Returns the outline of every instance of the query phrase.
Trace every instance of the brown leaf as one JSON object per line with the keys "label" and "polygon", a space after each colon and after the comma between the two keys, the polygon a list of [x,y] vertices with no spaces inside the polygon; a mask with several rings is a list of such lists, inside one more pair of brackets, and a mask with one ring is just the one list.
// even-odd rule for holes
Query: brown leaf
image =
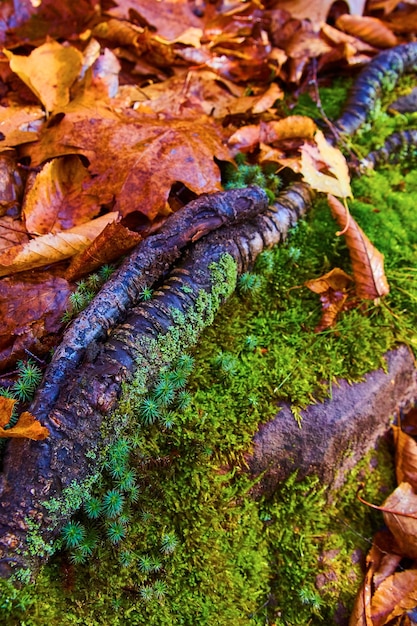
{"label": "brown leaf", "polygon": [[406,482],[410,484],[417,493],[417,444],[414,439],[404,432],[399,426],[392,425],[393,435],[394,433],[395,455],[396,478],[398,483]]}
{"label": "brown leaf", "polygon": [[71,257],[82,251],[98,236],[105,226],[118,218],[117,212],[111,212],[76,228],[54,234],[45,235],[31,240],[27,243],[15,246],[0,254],[0,277],[58,262]]}
{"label": "brown leaf", "polygon": [[71,282],[93,271],[104,264],[110,263],[125,254],[135,246],[142,240],[142,236],[138,233],[132,231],[120,223],[113,222],[108,224],[88,248],[78,255],[74,257],[66,273],[67,280]]}
{"label": "brown leaf", "polygon": [[43,440],[49,436],[49,430],[41,425],[39,421],[35,419],[33,415],[28,412],[23,412],[20,416],[16,424],[11,429],[3,429],[9,422],[13,411],[13,407],[16,402],[16,400],[0,396],[0,438],[26,438],[34,440]]}
{"label": "brown leaf", "polygon": [[251,151],[259,144],[269,145],[281,140],[296,138],[313,138],[317,130],[317,126],[312,119],[306,116],[296,115],[279,120],[274,120],[267,122],[260,122],[260,124],[243,126],[233,133],[227,142],[232,149],[234,153]]}
{"label": "brown leaf", "polygon": [[380,20],[374,17],[343,14],[336,20],[336,26],[347,33],[363,40],[373,46],[380,48],[388,48],[397,45],[398,41],[391,29]]}
{"label": "brown leaf", "polygon": [[0,326],[0,370],[4,370],[13,366],[17,359],[25,358],[25,350],[29,350],[34,353],[41,356],[48,353],[55,344],[60,330],[62,326],[61,319],[66,308],[71,289],[67,281],[49,272],[44,272],[31,273],[0,279],[0,318],[3,322]]}
{"label": "brown leaf", "polygon": [[14,107],[0,107],[0,125],[1,129],[0,142],[0,150],[5,150],[23,143],[34,141],[38,138],[37,131],[45,115],[44,111],[38,106],[18,106]]}
{"label": "brown leaf", "polygon": [[57,232],[70,229],[89,221],[99,213],[100,206],[95,196],[83,192],[84,186],[91,178],[87,170],[76,155],[68,155],[47,162],[39,173],[32,179],[25,196],[22,211],[28,232],[39,235]]}
{"label": "brown leaf", "polygon": [[320,130],[315,133],[315,145],[305,142],[301,148],[301,169],[304,179],[308,184],[319,192],[328,193],[341,197],[351,197],[350,178],[348,166],[345,158],[340,151],[329,144]]}
{"label": "brown leaf", "polygon": [[6,215],[0,219],[0,256],[3,251],[18,245],[22,245],[28,242],[29,238],[26,229],[20,220],[16,220]]}
{"label": "brown leaf", "polygon": [[106,117],[98,116],[96,103],[91,110],[87,106],[81,110],[74,107],[56,127],[46,129],[39,143],[27,149],[33,160],[33,164],[38,164],[50,158],[64,154],[84,154],[90,162],[88,170],[92,177],[91,181],[85,184],[83,192],[97,197],[100,204],[115,203],[113,209],[119,211],[122,216],[136,210],[147,216],[151,221],[160,213],[166,213],[166,203],[173,183],[180,182],[196,194],[208,193],[220,190],[220,171],[214,159],[230,160],[230,153],[223,144],[224,136],[222,127],[210,118],[200,114],[191,119],[173,118],[168,114],[164,118],[153,114],[147,118],[132,111],[125,114],[108,111]]}
{"label": "brown leaf", "polygon": [[383,514],[385,522],[395,538],[396,541],[404,556],[417,559],[417,496],[409,483],[403,482],[392,492],[382,505],[384,509]]}
{"label": "brown leaf", "polygon": [[358,297],[366,299],[375,299],[383,296],[389,293],[389,286],[386,279],[384,271],[384,256],[374,247],[365,234],[352,217],[347,215],[347,211],[343,204],[331,195],[328,195],[328,200],[333,216],[337,221],[345,236],[348,247],[351,260],[353,273],[356,285],[356,292]]}
{"label": "brown leaf", "polygon": [[305,286],[314,292],[320,294],[320,298],[322,305],[322,317],[319,323],[315,329],[315,332],[319,332],[334,325],[339,314],[344,308],[348,296],[347,290],[353,279],[340,268],[335,268],[319,278],[305,282]]}
{"label": "brown leaf", "polygon": [[[280,9],[286,9],[294,17],[311,20],[312,24],[316,29],[326,21],[331,7],[335,2],[331,0],[304,0],[279,0],[278,5]],[[349,6],[350,13],[354,14],[355,13],[362,14],[365,6],[365,0],[349,0],[345,3]]]}
{"label": "brown leaf", "polygon": [[17,55],[7,50],[3,51],[10,62],[10,67],[33,92],[44,105],[47,111],[52,111],[67,104],[70,98],[70,88],[78,76],[82,66],[83,56],[77,49],[71,46],[64,46],[54,41],[49,41],[33,50],[29,56]]}
{"label": "brown leaf", "polygon": [[374,626],[382,626],[391,620],[402,615],[408,610],[413,609],[417,603],[417,569],[410,569],[408,570],[396,573],[384,580],[375,592],[372,599],[371,605],[372,619]]}

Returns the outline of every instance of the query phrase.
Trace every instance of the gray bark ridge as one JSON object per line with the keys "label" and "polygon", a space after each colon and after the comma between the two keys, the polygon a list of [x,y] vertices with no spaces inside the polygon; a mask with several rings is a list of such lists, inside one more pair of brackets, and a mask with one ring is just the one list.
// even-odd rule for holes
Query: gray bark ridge
{"label": "gray bark ridge", "polygon": [[[113,434],[126,425],[109,422],[120,398],[123,383],[130,380],[139,367],[146,363],[142,376],[143,385],[151,384],[161,367],[166,365],[197,341],[199,332],[211,322],[218,307],[233,291],[235,283],[226,284],[226,272],[220,277],[225,283],[220,289],[213,279],[213,266],[221,268],[225,258],[233,266],[234,278],[251,267],[260,252],[284,240],[289,230],[309,208],[314,194],[307,185],[299,183],[280,194],[275,204],[261,214],[238,225],[221,227],[190,246],[159,290],[150,301],[131,308],[123,322],[110,331],[107,341],[97,345],[97,350],[85,353],[85,360],[69,373],[56,389],[53,402],[42,403],[42,388],[31,410],[51,432],[50,438],[40,442],[14,439],[9,442],[0,489],[0,576],[9,577],[19,569],[34,574],[53,550],[53,543],[67,519],[80,505],[88,490],[97,470],[93,456],[109,442],[99,436],[104,422]],[[200,316],[196,332],[175,334],[169,351],[155,350],[155,345],[162,345],[178,326],[178,319],[196,322],[196,307],[202,293],[209,304]],[[79,495],[71,502],[70,495],[74,496],[73,486]],[[212,296],[217,288],[217,300]]]}

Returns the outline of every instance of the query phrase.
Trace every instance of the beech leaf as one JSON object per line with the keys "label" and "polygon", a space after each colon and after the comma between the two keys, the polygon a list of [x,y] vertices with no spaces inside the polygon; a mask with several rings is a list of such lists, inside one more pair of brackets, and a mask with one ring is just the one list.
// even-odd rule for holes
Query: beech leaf
{"label": "beech leaf", "polygon": [[341,228],[345,236],[352,264],[353,275],[356,285],[356,292],[358,297],[366,299],[375,299],[383,296],[389,293],[389,286],[384,271],[384,256],[373,245],[353,218],[348,213],[343,204],[332,195],[328,195],[328,202],[333,216],[336,220]]}
{"label": "beech leaf", "polygon": [[394,433],[396,477],[398,483],[407,482],[417,491],[417,444],[415,440],[407,434],[398,426],[392,425],[393,435]]}
{"label": "beech leaf", "polygon": [[372,598],[371,606],[372,622],[374,626],[382,626],[386,624],[396,617],[403,615],[406,611],[414,608],[417,603],[417,569],[410,569],[395,573],[384,580],[375,592]]}
{"label": "beech leaf", "polygon": [[70,89],[80,72],[83,62],[83,56],[75,47],[62,45],[55,41],[49,41],[34,49],[29,56],[17,55],[8,50],[3,50],[10,62],[10,67],[32,91],[44,105],[47,111],[52,111],[67,104],[70,98]]}
{"label": "beech leaf", "polygon": [[0,276],[6,276],[14,273],[39,267],[69,258],[82,251],[99,235],[106,225],[118,218],[118,212],[111,212],[87,223],[59,233],[45,235],[31,240],[25,244],[14,246],[0,254]]}
{"label": "beech leaf", "polygon": [[12,428],[8,429],[3,428],[9,423],[15,402],[17,400],[0,396],[0,438],[26,438],[34,440],[41,440],[47,438],[49,435],[49,431],[46,427],[42,426],[38,420],[29,412],[23,412],[19,417],[18,421]]}
{"label": "beech leaf", "polygon": [[366,16],[343,14],[336,20],[336,26],[349,34],[359,38],[373,46],[381,48],[388,48],[397,45],[397,38],[390,28],[377,18]]}
{"label": "beech leaf", "polygon": [[314,137],[315,144],[308,143],[304,143],[301,149],[301,170],[304,180],[314,189],[320,192],[331,194],[343,198],[352,196],[350,181],[349,169],[345,158],[339,150],[328,143],[321,130],[317,130]]}
{"label": "beech leaf", "polygon": [[382,505],[384,509],[383,514],[385,522],[395,538],[396,541],[404,556],[417,559],[417,496],[414,492],[411,485],[406,482],[402,482],[390,495]]}

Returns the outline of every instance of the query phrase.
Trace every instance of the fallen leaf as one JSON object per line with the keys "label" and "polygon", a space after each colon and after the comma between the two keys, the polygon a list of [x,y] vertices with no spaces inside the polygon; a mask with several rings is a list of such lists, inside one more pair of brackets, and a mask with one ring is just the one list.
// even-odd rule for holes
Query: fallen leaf
{"label": "fallen leaf", "polygon": [[87,223],[59,233],[45,235],[31,240],[25,244],[15,246],[0,254],[0,276],[5,276],[19,272],[40,267],[69,258],[82,251],[97,237],[107,224],[118,218],[118,212],[111,212]]}
{"label": "fallen leaf", "polygon": [[9,423],[12,414],[14,405],[17,400],[0,396],[0,438],[26,438],[34,440],[43,440],[49,436],[49,431],[46,427],[42,426],[38,420],[29,412],[23,412],[19,417],[18,421],[12,428],[8,429],[3,428]]}
{"label": "fallen leaf", "polygon": [[348,295],[347,291],[349,286],[352,282],[352,278],[342,270],[338,268],[335,268],[326,274],[316,279],[310,280],[304,283],[306,287],[315,293],[320,294],[320,299],[322,306],[322,316],[320,321],[314,332],[320,332],[334,325],[340,312],[344,310],[345,305]]}
{"label": "fallen leaf", "polygon": [[395,457],[395,464],[397,483],[408,482],[417,492],[417,444],[415,440],[407,434],[398,426],[392,425],[393,435],[394,433]]}
{"label": "fallen leaf", "polygon": [[382,506],[384,519],[386,524],[392,533],[403,555],[417,560],[417,496],[414,492],[412,486],[406,482],[402,482],[390,495],[384,502]]}
{"label": "fallen leaf", "polygon": [[87,274],[92,272],[102,265],[111,263],[125,254],[138,244],[143,239],[140,234],[130,230],[119,222],[112,222],[105,227],[88,248],[73,258],[70,265],[65,274],[67,280],[72,282]]}
{"label": "fallen leaf", "polygon": [[22,209],[22,214],[25,221],[27,230],[32,234],[41,235],[67,230],[91,220],[100,212],[100,206],[96,196],[84,193],[83,188],[90,180],[90,174],[77,155],[68,155],[67,156],[54,159],[46,163],[38,174],[34,176],[27,188]]}
{"label": "fallen leaf", "polygon": [[146,118],[133,111],[122,113],[107,111],[107,117],[98,116],[96,104],[92,104],[92,109],[86,107],[81,110],[73,107],[56,126],[46,129],[38,143],[27,147],[27,153],[33,158],[32,165],[37,165],[48,159],[65,154],[84,154],[89,161],[88,170],[92,179],[83,185],[83,193],[97,197],[100,204],[114,203],[113,209],[124,216],[133,211],[140,211],[152,221],[159,213],[166,214],[166,203],[173,184],[180,182],[196,194],[216,192],[221,189],[221,174],[215,159],[231,160],[230,152],[224,144],[224,132],[221,126],[206,116],[199,114],[187,119],[172,117],[168,112],[164,117],[153,114]]}
{"label": "fallen leaf", "polygon": [[44,105],[48,112],[64,107],[70,100],[70,89],[80,72],[83,62],[83,56],[75,47],[62,45],[55,41],[49,41],[34,49],[29,56],[17,55],[8,50],[3,50],[10,62],[10,67],[33,92]]}
{"label": "fallen leaf", "polygon": [[[316,30],[326,21],[331,7],[335,2],[331,0],[325,0],[324,2],[321,0],[279,0],[279,2],[275,3],[275,6],[286,10],[294,17],[301,19],[309,19]],[[349,7],[350,13],[354,14],[355,13],[362,14],[365,6],[365,0],[347,0],[346,3]]]}
{"label": "fallen leaf", "polygon": [[27,357],[26,349],[39,356],[47,355],[56,344],[62,326],[61,319],[67,307],[71,288],[67,281],[49,271],[32,272],[4,278],[0,282],[0,318],[3,322],[0,326],[0,368],[4,370],[12,368],[17,360]]}
{"label": "fallen leaf", "polygon": [[301,170],[304,180],[314,189],[320,192],[327,193],[343,198],[352,196],[350,181],[349,169],[345,158],[339,150],[328,143],[323,134],[319,129],[314,136],[315,144],[305,143],[301,147]]}
{"label": "fallen leaf", "polygon": [[376,249],[356,222],[348,213],[346,209],[342,203],[331,195],[328,195],[328,201],[333,216],[337,221],[345,236],[352,264],[352,269],[358,297],[366,299],[375,299],[383,296],[389,293],[389,286],[386,279],[384,271],[384,256]]}
{"label": "fallen leaf", "polygon": [[0,150],[6,150],[24,143],[35,141],[38,137],[37,131],[45,116],[44,110],[37,106],[17,106],[15,107],[0,107]]}
{"label": "fallen leaf", "polygon": [[372,622],[374,626],[382,626],[386,624],[396,617],[403,615],[406,611],[414,608],[417,603],[417,569],[409,569],[394,574],[383,581],[373,595],[371,605]]}
{"label": "fallen leaf", "polygon": [[380,20],[374,17],[343,14],[336,21],[336,26],[349,34],[359,38],[371,45],[380,48],[387,48],[392,47],[398,44],[397,38],[389,27]]}

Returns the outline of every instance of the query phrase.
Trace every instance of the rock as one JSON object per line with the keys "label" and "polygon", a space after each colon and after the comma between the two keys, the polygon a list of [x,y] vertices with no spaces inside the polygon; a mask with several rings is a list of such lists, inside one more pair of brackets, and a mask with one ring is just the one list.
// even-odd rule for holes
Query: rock
{"label": "rock", "polygon": [[255,486],[253,493],[255,497],[272,494],[279,483],[287,478],[296,470],[300,479],[313,474],[318,475],[324,483],[335,489],[342,483],[344,475],[387,433],[393,417],[401,410],[407,410],[417,398],[417,371],[411,351],[406,346],[402,345],[386,354],[387,370],[379,369],[368,374],[363,382],[349,384],[344,380],[333,386],[331,398],[321,403],[311,405],[301,412],[302,423],[300,428],[288,406],[284,404],[275,418],[266,424],[261,425],[253,441],[253,450],[246,460],[250,471],[254,477],[266,472]]}

